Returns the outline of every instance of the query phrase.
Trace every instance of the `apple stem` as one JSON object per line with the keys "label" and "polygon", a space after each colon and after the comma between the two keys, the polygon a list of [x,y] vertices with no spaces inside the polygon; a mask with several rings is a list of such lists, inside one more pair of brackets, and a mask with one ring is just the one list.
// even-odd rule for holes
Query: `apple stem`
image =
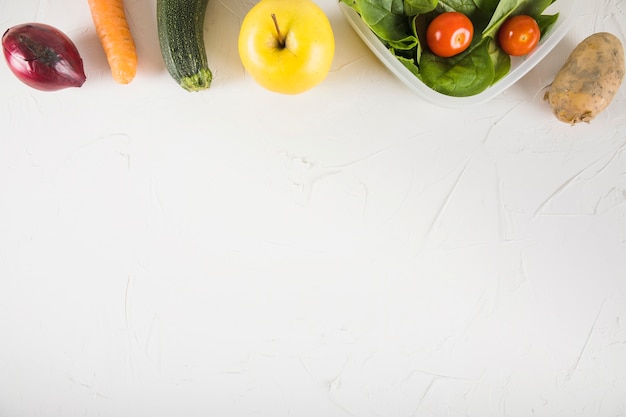
{"label": "apple stem", "polygon": [[285,47],[285,39],[280,30],[277,20],[276,15],[273,13],[272,12],[271,16],[273,20],[276,30],[279,44],[281,48],[284,47]]}

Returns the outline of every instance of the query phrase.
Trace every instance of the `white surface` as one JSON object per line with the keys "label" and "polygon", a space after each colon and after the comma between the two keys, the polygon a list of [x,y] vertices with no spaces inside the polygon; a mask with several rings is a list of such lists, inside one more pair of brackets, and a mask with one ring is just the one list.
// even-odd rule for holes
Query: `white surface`
{"label": "white surface", "polygon": [[572,30],[545,60],[508,91],[486,104],[466,110],[443,109],[423,101],[396,79],[357,37],[333,0],[318,0],[332,22],[338,44],[332,72],[323,84],[301,96],[279,96],[260,89],[243,71],[235,49],[239,23],[253,1],[211,1],[206,15],[207,49],[216,80],[209,92],[185,93],[165,73],[158,51],[153,0],[126,1],[141,60],[137,78],[128,87],[113,84],[92,26],[86,1],[0,1],[1,27],[34,20],[56,25],[74,39],[84,58],[88,79],[83,88],[43,94],[20,84],[4,65],[0,65],[0,402],[0,417],[184,416],[355,417],[464,416],[626,416],[626,88],[622,88],[610,108],[590,124],[571,127],[556,120],[542,100],[543,90],[575,45],[592,32],[608,30],[624,38],[626,21],[623,1],[582,2]]}

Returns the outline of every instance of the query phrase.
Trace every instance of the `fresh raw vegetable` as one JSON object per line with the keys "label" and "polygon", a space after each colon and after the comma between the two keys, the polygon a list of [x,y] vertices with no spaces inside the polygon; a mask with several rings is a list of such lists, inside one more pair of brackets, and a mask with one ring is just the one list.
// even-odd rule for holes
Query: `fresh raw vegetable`
{"label": "fresh raw vegetable", "polygon": [[526,15],[517,15],[506,20],[498,31],[498,39],[499,45],[506,54],[513,56],[521,56],[526,55],[532,51],[537,45],[540,39],[541,35],[540,29],[537,21],[530,16]]}
{"label": "fresh raw vegetable", "polygon": [[459,54],[468,48],[472,40],[474,29],[471,20],[464,14],[452,11],[450,12],[445,12],[435,17],[428,26],[426,34],[427,44],[430,50],[436,55],[440,57],[450,57]]}
{"label": "fresh raw vegetable", "polygon": [[549,103],[554,114],[559,120],[573,125],[580,122],[589,122],[609,106],[619,89],[625,75],[624,50],[621,41],[614,34],[603,32],[590,35],[576,46],[555,78],[544,98]]}
{"label": "fresh raw vegetable", "polygon": [[56,28],[49,25],[38,23],[26,23],[9,28],[2,36],[3,52],[9,67],[19,80],[33,88],[44,91],[54,91],[71,87],[81,87],[86,79],[81,57],[75,45],[68,36]]}
{"label": "fresh raw vegetable", "polygon": [[[511,57],[500,48],[496,39],[500,28],[510,17],[524,14],[532,17],[538,22],[542,36],[548,32],[558,18],[558,13],[547,15],[542,13],[556,0],[444,0],[339,0],[354,9],[373,32],[397,59],[425,84],[434,90],[446,95],[462,97],[474,95],[483,91],[506,75],[511,70]],[[449,11],[454,11],[464,14],[472,21],[474,28],[473,40],[465,51],[448,58],[438,56],[431,51],[425,39],[427,27],[436,16]]]}
{"label": "fresh raw vegetable", "polygon": [[96,31],[102,45],[110,67],[114,81],[121,84],[128,84],[133,80],[136,74],[138,62],[135,44],[129,27],[124,8],[123,0],[88,0],[89,6]]}
{"label": "fresh raw vegetable", "polygon": [[159,41],[162,55],[166,68],[173,79],[187,91],[200,91],[210,87],[212,80],[212,72],[209,66],[204,40],[204,20],[208,0],[157,0],[157,22]]}

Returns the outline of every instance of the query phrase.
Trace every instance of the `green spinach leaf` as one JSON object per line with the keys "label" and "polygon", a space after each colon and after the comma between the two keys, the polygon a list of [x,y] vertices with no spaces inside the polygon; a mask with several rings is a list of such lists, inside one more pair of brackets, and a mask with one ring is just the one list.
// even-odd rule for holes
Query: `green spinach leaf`
{"label": "green spinach leaf", "polygon": [[413,16],[430,12],[430,11],[434,10],[438,3],[438,0],[404,0],[404,6],[405,12],[407,16]]}
{"label": "green spinach leaf", "polygon": [[390,48],[390,52],[395,55],[396,58],[414,75],[418,78],[421,78],[420,74],[420,70],[416,63],[417,62],[414,56],[407,56],[404,54],[398,53],[394,50]]}
{"label": "green spinach leaf", "polygon": [[511,57],[499,48],[495,40],[491,39],[489,47],[489,53],[491,57],[494,67],[494,78],[492,84],[498,81],[506,75],[510,71],[511,65]]}
{"label": "green spinach leaf", "polygon": [[424,50],[419,65],[421,78],[424,83],[434,90],[444,94],[459,97],[475,95],[483,91],[492,84],[495,74],[494,64],[489,52],[490,38],[485,38],[469,50],[453,58],[442,58]]}
{"label": "green spinach leaf", "polygon": [[491,16],[495,10],[500,0],[475,0],[476,5],[482,12]]}
{"label": "green spinach leaf", "polygon": [[536,18],[536,20],[539,26],[541,35],[542,36],[549,32],[549,31],[556,22],[558,19],[558,13],[557,13],[553,15],[541,15]]}
{"label": "green spinach leaf", "polygon": [[417,39],[412,33],[410,25],[410,19],[404,12],[404,0],[351,0],[348,2],[343,1],[352,7],[359,13],[361,17],[374,33],[390,47],[397,49],[411,49],[415,47],[417,43]]}

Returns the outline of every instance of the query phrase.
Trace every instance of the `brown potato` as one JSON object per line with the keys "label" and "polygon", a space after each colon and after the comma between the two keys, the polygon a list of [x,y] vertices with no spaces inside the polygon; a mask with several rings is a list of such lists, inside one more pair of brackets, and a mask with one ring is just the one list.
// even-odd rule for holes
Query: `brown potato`
{"label": "brown potato", "polygon": [[553,82],[543,98],[550,104],[553,113],[559,120],[573,125],[580,122],[589,122],[593,119],[609,105],[618,91],[624,77],[624,51],[621,41],[614,35],[606,32],[602,32],[591,35],[578,44],[556,76]]}

